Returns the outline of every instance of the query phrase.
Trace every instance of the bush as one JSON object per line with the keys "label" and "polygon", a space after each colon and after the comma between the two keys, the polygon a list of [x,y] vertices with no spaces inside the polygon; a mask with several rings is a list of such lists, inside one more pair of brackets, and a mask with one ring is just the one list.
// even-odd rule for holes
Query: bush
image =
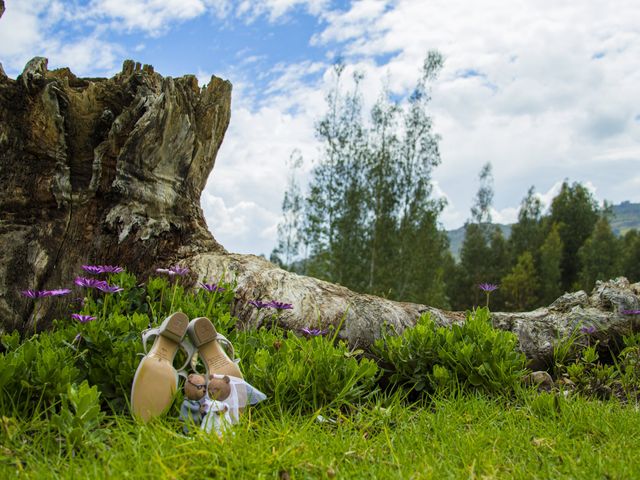
{"label": "bush", "polygon": [[53,408],[54,412],[66,409],[70,392],[84,381],[98,389],[95,401],[101,401],[103,409],[115,414],[128,413],[128,399],[134,375],[142,353],[141,332],[148,327],[157,326],[170,312],[182,310],[190,317],[207,316],[213,320],[220,331],[227,333],[233,329],[236,319],[230,315],[230,305],[234,292],[230,285],[220,286],[224,290],[213,292],[200,288],[193,291],[185,291],[177,279],[172,283],[161,277],[150,278],[146,285],[139,285],[134,275],[124,272],[108,275],[108,284],[123,289],[115,293],[102,293],[94,289],[87,289],[82,292],[85,296],[79,309],[71,313],[84,316],[85,324],[69,317],[54,321],[53,330],[39,333],[29,338],[21,339],[17,331],[1,337],[4,352],[0,356],[0,406],[3,412],[24,416],[28,416]]}
{"label": "bush", "polygon": [[468,314],[465,322],[461,325],[454,325],[450,328],[436,326],[428,314],[421,316],[414,328],[408,328],[399,336],[384,332],[381,339],[375,342],[373,351],[385,366],[392,384],[407,387],[418,392],[450,391],[472,389],[490,393],[511,392],[518,386],[525,371],[526,356],[517,350],[517,338],[513,333],[496,329],[490,323],[489,312],[485,307]]}
{"label": "bush", "polygon": [[240,352],[246,378],[254,386],[263,392],[282,410],[312,412],[324,407],[340,408],[350,404],[357,404],[374,392],[379,374],[379,369],[372,360],[361,357],[362,351],[351,351],[346,343],[322,336],[307,338],[298,336],[291,332],[286,333],[278,328],[270,330],[262,329],[255,331],[238,332],[235,342]]}

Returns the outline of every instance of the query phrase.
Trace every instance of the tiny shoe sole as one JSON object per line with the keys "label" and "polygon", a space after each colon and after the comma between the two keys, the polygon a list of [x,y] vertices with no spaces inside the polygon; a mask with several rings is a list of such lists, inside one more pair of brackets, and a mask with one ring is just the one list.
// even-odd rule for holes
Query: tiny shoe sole
{"label": "tiny shoe sole", "polygon": [[191,320],[187,329],[187,333],[192,343],[198,350],[198,354],[204,363],[206,368],[207,375],[212,374],[218,374],[227,375],[243,379],[243,376],[237,364],[233,361],[229,357],[222,347],[221,342],[227,343],[233,353],[233,348],[226,338],[219,334],[216,330],[212,322],[206,317],[199,317]]}
{"label": "tiny shoe sole", "polygon": [[158,329],[158,334],[150,350],[143,358],[138,366],[133,381],[131,395],[131,408],[133,416],[141,421],[146,422],[166,412],[172,402],[178,386],[178,374],[172,363],[181,342],[186,332],[189,322],[188,316],[181,312],[176,312],[165,319]]}

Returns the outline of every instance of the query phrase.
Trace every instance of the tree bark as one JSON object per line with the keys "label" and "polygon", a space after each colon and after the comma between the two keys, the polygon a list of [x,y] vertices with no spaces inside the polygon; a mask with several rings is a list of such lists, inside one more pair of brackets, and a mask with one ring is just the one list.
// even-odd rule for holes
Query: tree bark
{"label": "tree bark", "polygon": [[[244,325],[260,325],[266,313],[248,305],[254,299],[277,300],[295,305],[282,313],[280,320],[286,328],[341,326],[340,337],[365,350],[378,337],[385,324],[399,332],[412,325],[422,313],[429,312],[441,326],[464,320],[464,313],[444,311],[424,305],[396,302],[351,291],[341,286],[284,271],[260,257],[228,253],[208,231],[199,200],[230,119],[231,84],[213,76],[207,86],[200,89],[194,76],[163,78],[150,67],[125,60],[122,71],[110,79],[80,79],[66,69],[48,71],[46,58],[33,58],[15,81],[0,73],[0,312],[2,330],[31,329],[35,320],[43,327],[55,315],[54,302],[44,302],[34,310],[34,302],[19,295],[21,290],[69,287],[83,264],[119,264],[143,278],[158,268],[178,263],[191,269],[193,280],[225,280],[238,282],[233,311]],[[633,317],[619,311],[640,308],[640,284],[631,285],[624,278],[600,284],[589,297],[584,291],[565,295],[546,308],[524,313],[493,313],[494,325],[518,334],[520,346],[535,368],[550,363],[556,339],[582,326],[598,326],[596,336],[605,342],[614,340],[633,327]]]}

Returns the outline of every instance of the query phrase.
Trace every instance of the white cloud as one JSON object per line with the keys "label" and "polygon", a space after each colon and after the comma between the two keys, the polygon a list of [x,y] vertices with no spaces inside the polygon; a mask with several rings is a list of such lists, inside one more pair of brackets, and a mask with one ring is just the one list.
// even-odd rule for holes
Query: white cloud
{"label": "white cloud", "polygon": [[437,49],[445,55],[445,66],[433,90],[433,113],[436,129],[443,137],[441,147],[443,162],[433,174],[450,202],[441,219],[448,228],[457,228],[466,219],[477,186],[477,171],[486,160],[493,162],[495,182],[495,209],[499,218],[510,219],[531,184],[543,189],[564,178],[593,183],[602,198],[628,198],[638,202],[640,195],[630,187],[640,170],[627,168],[634,163],[640,166],[637,142],[639,137],[640,73],[636,63],[640,53],[640,4],[632,0],[571,2],[527,1],[506,4],[497,0],[481,2],[458,0],[437,0],[426,2],[399,0],[391,5],[381,1],[354,1],[346,13],[328,15],[329,26],[313,36],[313,43],[334,49],[337,42],[348,59],[384,58],[383,64],[369,69],[368,74],[381,78],[388,73],[392,90],[400,94],[408,92],[416,76],[416,69],[428,49]]}
{"label": "white cloud", "polygon": [[112,28],[130,30],[142,30],[154,35],[160,35],[173,24],[198,17],[206,12],[207,8],[203,0],[92,0],[86,10],[85,17],[93,17],[110,22]]}

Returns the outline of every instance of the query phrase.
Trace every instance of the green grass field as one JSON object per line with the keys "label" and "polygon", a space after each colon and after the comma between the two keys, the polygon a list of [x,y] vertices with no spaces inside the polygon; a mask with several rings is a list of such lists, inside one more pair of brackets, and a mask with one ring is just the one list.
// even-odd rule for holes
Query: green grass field
{"label": "green grass field", "polygon": [[165,419],[139,426],[126,417],[110,418],[103,427],[108,430],[105,442],[78,455],[64,453],[56,439],[46,434],[41,421],[19,423],[3,418],[0,477],[51,478],[400,478],[527,478],[629,479],[640,477],[640,413],[636,406],[589,400],[577,396],[568,399],[530,392],[515,400],[491,399],[478,395],[444,398],[408,405],[395,398],[370,403],[347,414],[322,413],[323,422],[315,416],[279,412],[277,406],[268,402],[247,412],[233,434],[222,439],[199,432],[192,438],[182,436],[177,420]]}

